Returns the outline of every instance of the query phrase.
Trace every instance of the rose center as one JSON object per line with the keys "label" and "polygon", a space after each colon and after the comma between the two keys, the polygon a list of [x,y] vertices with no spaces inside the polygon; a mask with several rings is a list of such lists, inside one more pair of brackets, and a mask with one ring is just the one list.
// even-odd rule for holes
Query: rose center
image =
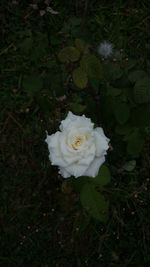
{"label": "rose center", "polygon": [[83,144],[86,139],[86,136],[84,135],[79,135],[81,136],[76,136],[71,144],[71,147],[75,150],[79,149],[79,147]]}

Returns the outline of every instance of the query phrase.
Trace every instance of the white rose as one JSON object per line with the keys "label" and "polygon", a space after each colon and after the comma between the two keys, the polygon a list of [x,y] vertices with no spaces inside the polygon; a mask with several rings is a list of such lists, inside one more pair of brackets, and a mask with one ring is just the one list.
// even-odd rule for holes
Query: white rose
{"label": "white rose", "polygon": [[59,173],[65,178],[72,176],[78,177],[82,176],[86,176],[95,177],[98,173],[100,166],[104,163],[106,154],[109,147],[108,145],[109,139],[105,135],[102,128],[99,127],[94,129],[94,125],[91,121],[91,119],[85,117],[85,115],[81,116],[77,116],[70,112],[69,112],[65,120],[61,121],[60,127],[60,131],[58,131],[54,134],[50,135],[47,135],[46,141],[50,153],[49,158],[52,164],[59,167]]}

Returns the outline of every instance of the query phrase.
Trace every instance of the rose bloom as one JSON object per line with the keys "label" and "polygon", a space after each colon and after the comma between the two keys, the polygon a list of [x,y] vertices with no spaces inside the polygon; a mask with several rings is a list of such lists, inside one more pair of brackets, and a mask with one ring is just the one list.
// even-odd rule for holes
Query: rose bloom
{"label": "rose bloom", "polygon": [[50,135],[47,135],[46,141],[50,153],[49,158],[52,164],[59,167],[59,173],[65,178],[72,176],[78,177],[83,176],[88,176],[93,177],[97,176],[100,166],[104,163],[106,154],[109,147],[109,139],[105,135],[103,129],[99,127],[94,128],[94,123],[91,122],[91,119],[85,117],[85,115],[79,116],[75,115],[71,112],[69,112],[65,120],[62,120],[60,126],[60,131],[58,131],[54,134]]}

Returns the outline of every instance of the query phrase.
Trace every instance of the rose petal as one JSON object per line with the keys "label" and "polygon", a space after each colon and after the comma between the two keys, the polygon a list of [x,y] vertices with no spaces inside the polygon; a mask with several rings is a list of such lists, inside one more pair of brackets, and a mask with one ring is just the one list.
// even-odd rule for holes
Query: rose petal
{"label": "rose petal", "polygon": [[84,172],[83,176],[96,177],[98,173],[100,167],[105,161],[105,157],[98,157],[98,158],[96,157],[89,166],[87,170]]}
{"label": "rose petal", "polygon": [[79,152],[78,154],[75,150],[69,148],[67,144],[66,143],[66,136],[62,133],[60,136],[59,144],[60,148],[60,152],[64,159],[67,164],[68,165],[79,160],[80,158]]}
{"label": "rose petal", "polygon": [[91,163],[92,163],[95,156],[95,145],[93,144],[91,148],[88,152],[88,154],[82,154],[82,157],[77,161],[71,164],[66,167],[68,172],[72,174],[71,175],[75,176],[76,178],[82,176],[83,176],[84,173],[87,169]]}
{"label": "rose petal", "polygon": [[84,151],[84,154],[83,154],[81,159],[79,163],[79,164],[83,164],[89,166],[89,165],[93,160],[95,156],[95,151],[96,149],[95,144],[93,144],[89,147],[88,151]]}
{"label": "rose petal", "polygon": [[67,165],[67,170],[71,175],[77,177],[75,178],[82,176],[83,176],[83,175],[87,168],[87,165],[84,165],[83,163],[83,165],[79,163],[74,163],[72,164],[68,166]]}
{"label": "rose petal", "polygon": [[84,146],[80,148],[82,149],[76,150],[72,148],[72,147],[67,144],[67,136],[63,133],[62,132],[59,139],[59,143],[61,154],[68,165],[72,164],[72,163],[80,161],[81,164],[87,164],[87,162],[89,162],[88,164],[92,161],[95,155],[95,146],[94,141],[93,143],[91,139],[90,138],[88,144],[82,145]]}
{"label": "rose petal", "polygon": [[99,157],[107,154],[106,150],[107,151],[109,147],[108,144],[109,140],[104,134],[103,130],[100,128],[96,128],[94,131],[95,136],[96,152],[96,156]]}
{"label": "rose petal", "polygon": [[61,121],[60,127],[59,127],[62,132],[72,121],[76,120],[76,115],[75,115],[71,112],[69,111],[67,116],[66,119]]}
{"label": "rose petal", "polygon": [[50,135],[47,134],[47,136],[45,140],[45,141],[48,145],[48,147],[54,147],[54,148],[58,145],[58,141],[60,137],[61,133],[62,132],[58,131],[54,134]]}
{"label": "rose petal", "polygon": [[61,167],[59,169],[59,174],[60,174],[65,178],[67,178],[71,176],[72,175],[68,172],[67,172],[65,168]]}
{"label": "rose petal", "polygon": [[49,158],[52,163],[52,165],[57,165],[63,167],[65,167],[67,165],[66,161],[65,161],[63,156],[60,151],[59,142],[61,134],[61,132],[57,131],[56,133],[51,135],[47,135],[47,139],[46,137],[45,141],[48,145],[49,153],[50,151]]}
{"label": "rose petal", "polygon": [[91,119],[85,117],[85,115],[81,116],[74,115],[73,113],[69,111],[69,112],[65,120],[62,121],[60,127],[59,127],[61,131],[63,131],[69,128],[73,128],[72,127],[77,129],[80,128],[86,127],[90,129],[93,129],[94,123],[91,122]]}
{"label": "rose petal", "polygon": [[93,130],[101,134],[102,137],[106,138],[106,139],[109,143],[110,139],[106,137],[102,128],[100,127],[98,127]]}

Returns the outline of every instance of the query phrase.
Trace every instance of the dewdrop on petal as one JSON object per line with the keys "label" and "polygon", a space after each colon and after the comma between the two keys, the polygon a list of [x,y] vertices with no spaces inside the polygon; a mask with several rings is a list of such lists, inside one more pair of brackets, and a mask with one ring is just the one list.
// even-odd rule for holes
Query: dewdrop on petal
{"label": "dewdrop on petal", "polygon": [[101,43],[100,44],[98,48],[98,52],[102,57],[106,58],[110,57],[113,53],[113,45],[110,43],[106,41],[104,41]]}

